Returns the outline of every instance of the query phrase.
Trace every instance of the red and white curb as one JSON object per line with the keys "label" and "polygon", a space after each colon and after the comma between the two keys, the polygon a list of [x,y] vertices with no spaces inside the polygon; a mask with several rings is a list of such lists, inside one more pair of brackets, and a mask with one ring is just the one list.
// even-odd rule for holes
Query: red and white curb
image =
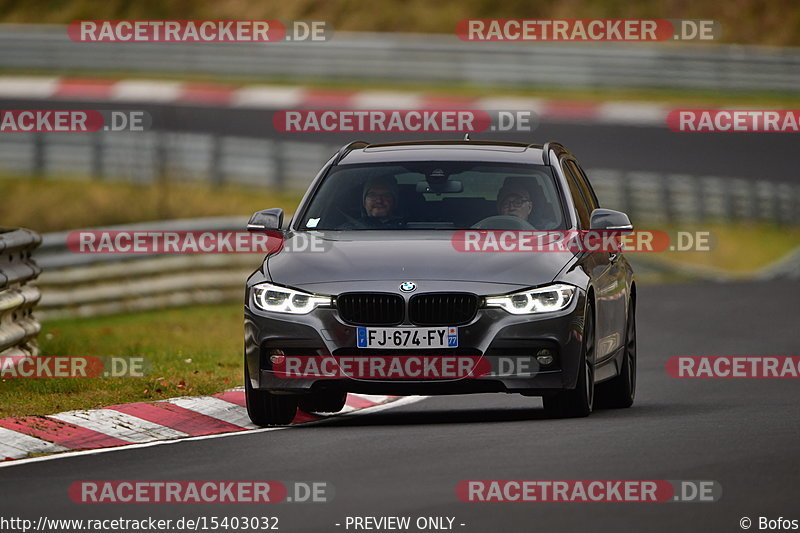
{"label": "red and white curb", "polygon": [[[78,450],[96,450],[179,439],[263,429],[252,424],[247,415],[243,389],[234,389],[211,396],[174,398],[155,402],[144,402],[111,406],[100,409],[71,411],[47,416],[34,416],[0,419],[0,460],[5,462],[28,458],[34,455],[59,453]],[[302,424],[399,401],[401,397],[354,394],[348,394],[346,406],[336,415],[320,416],[298,410],[292,425]]]}
{"label": "red and white curb", "polygon": [[151,80],[111,80],[58,77],[8,77],[0,77],[0,98],[62,100],[80,100],[126,104],[144,103],[200,105],[218,107],[262,109],[324,108],[335,109],[438,109],[519,110],[532,111],[546,121],[559,121],[654,126],[664,126],[671,107],[663,104],[642,102],[596,102],[517,97],[479,98],[410,92],[375,91],[358,91],[310,88],[298,86],[254,85],[240,87],[221,84]]}

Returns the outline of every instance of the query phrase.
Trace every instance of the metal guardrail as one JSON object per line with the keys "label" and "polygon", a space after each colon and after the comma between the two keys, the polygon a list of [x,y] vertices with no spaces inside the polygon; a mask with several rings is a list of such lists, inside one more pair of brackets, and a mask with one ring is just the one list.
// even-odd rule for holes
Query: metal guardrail
{"label": "metal guardrail", "polygon": [[100,180],[123,180],[131,183],[150,184],[163,176],[176,178],[185,181],[201,181],[214,184],[230,182],[267,188],[304,190],[326,160],[341,147],[337,144],[313,143],[200,133],[184,133],[159,131],[128,133],[99,132],[90,134],[67,135],[56,133],[0,133],[0,171],[10,174],[41,176],[53,175],[63,179],[72,176],[90,177]]}
{"label": "metal guardrail", "polygon": [[[260,264],[264,254],[198,254],[176,255],[140,254],[79,254],[71,252],[66,246],[67,232],[43,234],[42,245],[34,256],[44,270],[38,281],[43,294],[36,313],[43,319],[103,315],[189,305],[237,301],[243,299],[245,280]],[[242,231],[246,227],[247,217],[215,217],[206,218],[143,223],[92,229],[139,231],[161,230],[166,231]]]}
{"label": "metal guardrail", "polygon": [[31,252],[41,243],[41,237],[36,233],[27,229],[18,229],[0,228],[0,357],[17,357],[38,355],[38,348],[36,338],[41,328],[39,323],[33,315],[33,309],[41,297],[37,287],[27,284],[40,275],[41,269],[31,258]]}
{"label": "metal guardrail", "polygon": [[726,177],[637,171],[624,171],[604,169],[588,169],[588,173],[602,206],[627,212],[638,223],[674,224],[715,221],[731,222],[738,221],[759,221],[785,225],[800,225],[800,185],[796,184]]}
{"label": "metal guardrail", "polygon": [[232,43],[79,43],[68,40],[66,26],[36,25],[0,25],[0,67],[48,70],[54,72],[74,70],[87,71],[196,73],[304,80],[314,79],[391,80],[400,83],[427,82],[458,83],[482,86],[660,87],[730,90],[761,90],[794,91],[800,84],[800,49],[753,46],[675,43],[529,43],[465,42],[452,35],[338,32],[327,42]]}

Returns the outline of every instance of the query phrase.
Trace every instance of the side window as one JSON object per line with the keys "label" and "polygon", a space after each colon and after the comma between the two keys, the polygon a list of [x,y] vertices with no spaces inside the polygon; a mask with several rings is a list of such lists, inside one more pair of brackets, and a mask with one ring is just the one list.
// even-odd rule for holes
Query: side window
{"label": "side window", "polygon": [[591,209],[587,203],[574,172],[569,166],[567,162],[562,162],[562,168],[564,172],[576,210],[578,216],[580,229],[589,229],[590,225],[590,217]]}
{"label": "side window", "polygon": [[568,163],[574,174],[578,179],[582,189],[585,192],[587,200],[593,209],[600,207],[600,205],[596,195],[583,169],[574,161],[570,160]]}

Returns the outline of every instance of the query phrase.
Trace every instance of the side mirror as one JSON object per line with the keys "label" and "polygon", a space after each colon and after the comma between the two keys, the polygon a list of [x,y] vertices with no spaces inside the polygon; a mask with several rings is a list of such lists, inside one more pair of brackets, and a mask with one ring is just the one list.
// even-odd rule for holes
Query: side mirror
{"label": "side mirror", "polygon": [[633,231],[633,226],[628,217],[625,213],[618,211],[607,209],[597,208],[591,213],[590,224],[590,230],[615,230],[624,233],[629,233]]}
{"label": "side mirror", "polygon": [[256,212],[252,215],[247,225],[247,231],[257,231],[280,230],[283,224],[284,212],[281,208],[272,208]]}

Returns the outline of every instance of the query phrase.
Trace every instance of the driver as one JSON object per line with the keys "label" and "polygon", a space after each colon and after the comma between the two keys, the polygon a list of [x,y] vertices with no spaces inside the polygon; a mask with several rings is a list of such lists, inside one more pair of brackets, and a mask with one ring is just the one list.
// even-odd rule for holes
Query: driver
{"label": "driver", "polygon": [[515,216],[528,221],[533,209],[533,205],[531,193],[524,180],[516,177],[507,177],[498,193],[497,202],[498,214],[505,216]]}
{"label": "driver", "polygon": [[362,189],[362,197],[363,213],[361,218],[342,226],[341,229],[355,229],[359,228],[382,229],[392,229],[401,227],[403,220],[399,214],[399,188],[396,180],[393,176],[386,175],[368,178]]}

